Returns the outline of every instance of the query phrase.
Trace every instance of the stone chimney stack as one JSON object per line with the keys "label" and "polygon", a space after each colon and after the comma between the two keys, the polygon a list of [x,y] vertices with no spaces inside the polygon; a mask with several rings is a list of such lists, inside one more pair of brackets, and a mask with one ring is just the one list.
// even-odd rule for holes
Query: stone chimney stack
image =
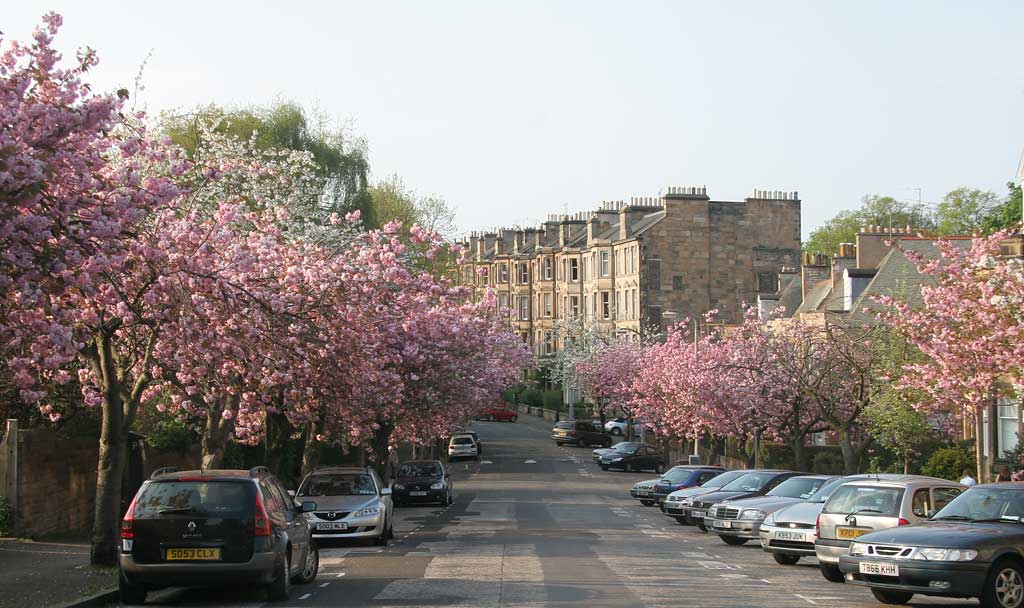
{"label": "stone chimney stack", "polygon": [[844,274],[844,270],[857,267],[856,245],[852,243],[841,243],[839,247],[839,253],[832,259],[832,270],[831,274],[832,282],[832,289],[836,290],[838,286],[842,285]]}
{"label": "stone chimney stack", "polygon": [[822,281],[829,279],[831,272],[829,256],[818,253],[803,253],[802,276],[802,296],[805,301],[808,294],[814,285]]}
{"label": "stone chimney stack", "polygon": [[[879,264],[891,248],[892,242],[897,238],[895,229],[891,234],[888,227],[876,226],[862,226],[856,237],[856,268],[863,269],[877,268]],[[910,235],[912,230],[908,227],[900,232]]]}

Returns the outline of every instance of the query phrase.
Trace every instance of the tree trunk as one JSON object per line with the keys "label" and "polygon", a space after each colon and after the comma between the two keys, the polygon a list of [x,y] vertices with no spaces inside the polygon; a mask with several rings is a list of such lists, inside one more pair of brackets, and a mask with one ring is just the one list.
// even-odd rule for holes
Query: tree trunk
{"label": "tree trunk", "polygon": [[310,473],[319,466],[321,445],[317,437],[321,432],[322,424],[319,419],[308,424],[305,440],[302,461],[302,468],[300,476]]}
{"label": "tree trunk", "polygon": [[978,483],[988,483],[988,477],[985,470],[985,461],[983,435],[984,430],[983,425],[982,409],[979,407],[975,407],[974,415],[976,464],[978,477],[977,478]]}
{"label": "tree trunk", "polygon": [[127,450],[122,401],[117,391],[108,390],[102,406],[102,424],[100,436],[96,494],[90,560],[93,565],[116,566],[119,538],[122,481],[126,464]]}
{"label": "tree trunk", "polygon": [[850,475],[857,472],[858,459],[859,453],[854,449],[849,429],[844,429],[839,432],[840,436],[840,444],[844,462],[844,474]]}
{"label": "tree trunk", "polygon": [[390,443],[390,437],[394,427],[389,422],[381,425],[374,432],[371,442],[370,466],[372,466],[386,483],[390,478],[389,464],[390,464],[388,447]]}
{"label": "tree trunk", "polygon": [[[233,430],[234,418],[228,419],[224,418],[225,405],[223,401],[218,401],[207,407],[205,431],[201,438],[201,468],[205,470],[218,468],[222,465],[227,442]],[[238,397],[232,397],[225,407],[233,413],[237,413]]]}
{"label": "tree trunk", "polygon": [[809,471],[807,460],[806,449],[804,443],[804,437],[800,437],[791,441],[790,445],[794,458],[794,466],[797,471]]}
{"label": "tree trunk", "polygon": [[265,465],[280,479],[287,480],[294,477],[294,471],[283,471],[285,464],[285,451],[293,429],[292,425],[284,414],[279,412],[275,413],[267,412],[265,419]]}
{"label": "tree trunk", "polygon": [[909,474],[909,466],[910,458],[909,454],[904,454],[904,459],[903,457],[904,465],[903,471],[904,475]]}

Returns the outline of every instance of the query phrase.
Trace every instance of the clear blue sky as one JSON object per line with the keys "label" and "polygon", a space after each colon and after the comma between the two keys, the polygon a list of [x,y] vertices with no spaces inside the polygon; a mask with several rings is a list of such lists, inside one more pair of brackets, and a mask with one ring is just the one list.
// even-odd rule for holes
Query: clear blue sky
{"label": "clear blue sky", "polygon": [[960,185],[1005,191],[1024,146],[1024,2],[889,2],[532,2],[521,0],[503,2],[113,2],[8,2],[0,26],[8,38],[24,39],[47,9],[66,16],[60,47],[94,46],[102,57],[92,82],[104,90],[130,84],[150,48],[143,100],[151,111],[207,104],[261,104],[282,97],[319,107],[367,139],[375,178],[398,172],[416,191],[444,196],[457,210],[460,227],[467,230],[538,221],[548,213],[589,209],[601,201],[653,194],[666,185],[706,185],[713,198],[738,200],[754,188],[800,191],[804,234],[869,192],[916,199],[918,186],[929,201]]}

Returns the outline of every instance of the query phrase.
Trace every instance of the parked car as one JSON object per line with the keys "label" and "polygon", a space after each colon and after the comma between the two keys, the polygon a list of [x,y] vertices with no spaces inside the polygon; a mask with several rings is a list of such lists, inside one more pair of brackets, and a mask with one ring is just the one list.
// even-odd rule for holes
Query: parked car
{"label": "parked car", "polygon": [[638,482],[634,484],[630,491],[630,496],[640,501],[643,506],[651,506],[655,504],[653,497],[655,485],[660,481],[659,477]]}
{"label": "parked car", "polygon": [[316,501],[317,509],[306,515],[313,526],[313,537],[319,539],[372,539],[377,545],[386,546],[393,535],[393,509],[392,490],[384,484],[374,469],[370,467],[324,467],[307,474],[301,483],[296,494],[296,500]]}
{"label": "parked car", "polygon": [[849,554],[840,556],[839,567],[848,582],[869,587],[876,598],[884,604],[905,604],[916,594],[962,598],[979,597],[982,607],[1019,608],[1024,602],[1024,483],[1000,483],[975,486],[956,497],[925,522],[902,527],[890,528],[861,536],[851,543]]}
{"label": "parked car", "polygon": [[243,584],[265,586],[270,601],[288,600],[291,582],[303,584],[316,580],[319,564],[319,555],[310,522],[301,514],[318,510],[319,504],[310,500],[297,507],[279,481],[264,466],[248,470],[173,471],[169,468],[159,469],[137,492],[121,521],[121,542],[118,554],[120,600],[126,604],[143,604],[149,590],[169,586],[197,586]]}
{"label": "parked car", "polygon": [[763,550],[772,554],[776,562],[782,565],[794,565],[803,557],[815,557],[814,543],[817,538],[815,528],[818,516],[826,500],[842,484],[857,480],[883,478],[888,475],[860,474],[836,478],[826,483],[812,496],[805,501],[785,507],[766,516],[759,529],[760,542]]}
{"label": "parked car", "polygon": [[759,530],[764,519],[769,515],[780,509],[809,499],[824,485],[837,477],[820,475],[799,475],[785,480],[762,496],[742,499],[730,499],[719,503],[708,510],[705,527],[720,537],[723,542],[730,545],[742,545],[749,541],[759,539]]}
{"label": "parked car", "polygon": [[[618,417],[605,422],[604,430],[612,435],[619,436],[624,436],[627,430],[628,424],[628,419],[624,417]],[[639,434],[642,430],[647,433],[653,433],[654,429],[652,425],[634,420],[634,433]]]}
{"label": "parked car", "polygon": [[628,471],[652,470],[659,475],[664,469],[664,461],[657,449],[653,445],[643,444],[626,446],[604,455],[600,458],[599,463],[603,470],[620,469]]}
{"label": "parked car", "polygon": [[552,430],[551,438],[555,441],[557,445],[573,444],[579,447],[592,446],[610,447],[612,442],[611,436],[601,431],[589,421],[567,420],[556,423]]}
{"label": "parked car", "polygon": [[518,418],[518,411],[503,404],[496,404],[488,407],[483,413],[482,418],[497,421],[506,421],[515,422]]}
{"label": "parked car", "polygon": [[608,454],[616,450],[630,446],[634,446],[643,445],[639,442],[619,442],[609,447],[594,449],[592,452],[592,456],[594,461],[599,463],[601,456]]}
{"label": "parked car", "polygon": [[725,468],[714,466],[692,465],[677,465],[668,470],[654,487],[653,498],[660,505],[664,503],[671,492],[701,485],[724,472]]}
{"label": "parked car", "polygon": [[467,435],[473,438],[478,450],[478,454],[483,454],[483,448],[482,441],[476,432],[468,429],[458,428],[451,433],[449,440],[450,439],[458,436]]}
{"label": "parked car", "polygon": [[844,484],[831,495],[824,505],[817,521],[816,555],[822,575],[831,582],[844,582],[844,577],[839,568],[839,556],[849,553],[851,543],[859,537],[872,532],[923,521],[961,493],[967,487],[958,483],[931,477],[910,475],[892,479],[866,480]]}
{"label": "parked car", "polygon": [[461,434],[453,436],[449,441],[448,450],[449,460],[452,461],[461,458],[466,458],[479,459],[481,451],[477,442],[472,435],[466,434]]}
{"label": "parked car", "polygon": [[[734,480],[747,474],[748,470],[736,470],[723,472],[704,483],[698,486],[675,491],[669,494],[661,507],[664,514],[673,518],[680,524],[685,525],[695,525],[698,520],[688,519],[686,511],[694,497],[715,492]],[[703,526],[703,513],[699,521]]]}
{"label": "parked car", "polygon": [[392,498],[396,507],[414,503],[436,503],[448,505],[453,503],[453,489],[450,475],[441,462],[436,460],[417,460],[401,463],[397,469],[395,476],[395,482],[392,487]]}
{"label": "parked car", "polygon": [[752,469],[713,492],[692,497],[683,507],[687,518],[695,522],[702,530],[706,530],[705,520],[711,507],[722,501],[733,499],[739,499],[763,495],[787,479],[800,474],[792,471],[760,469]]}

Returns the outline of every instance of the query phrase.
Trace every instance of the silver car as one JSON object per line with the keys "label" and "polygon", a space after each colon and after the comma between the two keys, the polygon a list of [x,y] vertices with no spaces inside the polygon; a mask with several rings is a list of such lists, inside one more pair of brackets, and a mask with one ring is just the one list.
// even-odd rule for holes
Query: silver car
{"label": "silver car", "polygon": [[385,546],[393,535],[393,509],[391,489],[384,484],[376,472],[370,467],[330,467],[316,470],[305,477],[296,494],[296,501],[316,501],[317,509],[307,515],[313,528],[313,537],[319,539],[373,538],[378,545]]}
{"label": "silver car", "polygon": [[655,478],[642,481],[635,483],[630,491],[631,497],[639,500],[645,506],[652,506],[656,501],[654,495],[654,486],[657,485],[661,478]]}
{"label": "silver car", "polygon": [[666,516],[674,518],[681,525],[695,525],[699,523],[702,527],[704,514],[701,514],[699,521],[687,517],[687,510],[695,497],[717,491],[725,485],[746,474],[747,470],[725,471],[699,486],[674,491],[668,495],[665,501],[661,506],[663,512]]}
{"label": "silver car", "polygon": [[816,493],[822,486],[835,478],[834,476],[816,475],[803,475],[789,478],[762,496],[733,500],[727,500],[713,506],[708,512],[704,522],[706,528],[720,537],[723,542],[730,545],[741,545],[750,540],[758,539],[762,521],[769,515],[780,509],[808,499]]}
{"label": "silver car", "polygon": [[479,447],[475,439],[470,434],[454,435],[450,440],[448,447],[449,462],[459,458],[468,458],[479,459],[480,455]]}
{"label": "silver car", "polygon": [[818,518],[815,548],[822,575],[831,582],[844,582],[844,577],[838,566],[840,555],[848,554],[850,545],[853,540],[867,533],[923,521],[965,490],[966,486],[947,480],[923,476],[907,475],[875,480],[865,480],[843,484],[826,501]]}

